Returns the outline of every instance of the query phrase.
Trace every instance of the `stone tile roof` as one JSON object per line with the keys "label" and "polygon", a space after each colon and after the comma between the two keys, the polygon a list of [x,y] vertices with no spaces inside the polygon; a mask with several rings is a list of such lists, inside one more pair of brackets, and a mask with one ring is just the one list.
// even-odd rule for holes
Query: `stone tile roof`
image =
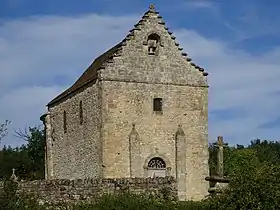
{"label": "stone tile roof", "polygon": [[70,94],[92,81],[96,79],[97,79],[97,73],[98,69],[100,69],[104,63],[108,61],[118,50],[119,48],[122,44],[122,43],[123,42],[119,43],[107,51],[94,60],[94,61],[79,78],[71,87],[67,89],[59,95],[52,100],[52,101],[48,103],[48,107],[49,106],[59,101]]}

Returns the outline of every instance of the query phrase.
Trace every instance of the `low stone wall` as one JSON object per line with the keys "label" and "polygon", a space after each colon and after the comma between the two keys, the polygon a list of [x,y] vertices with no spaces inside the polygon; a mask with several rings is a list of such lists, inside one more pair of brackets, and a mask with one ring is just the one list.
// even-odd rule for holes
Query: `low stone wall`
{"label": "low stone wall", "polygon": [[17,192],[20,194],[22,193],[26,195],[32,195],[36,196],[41,203],[55,204],[60,203],[69,203],[80,201],[86,201],[93,200],[97,197],[106,194],[116,194],[121,192],[153,194],[160,196],[167,196],[171,198],[177,198],[177,187],[176,180],[172,177],[159,177],[157,178],[133,178],[111,179],[90,179],[80,180],[82,179],[74,180],[46,180],[26,181],[22,181],[18,183],[18,188]]}

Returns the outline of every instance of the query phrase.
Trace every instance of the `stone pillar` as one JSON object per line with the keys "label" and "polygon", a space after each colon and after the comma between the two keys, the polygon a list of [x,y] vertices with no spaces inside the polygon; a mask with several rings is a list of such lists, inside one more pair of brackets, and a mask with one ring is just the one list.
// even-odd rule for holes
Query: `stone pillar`
{"label": "stone pillar", "polygon": [[224,164],[223,159],[224,161],[223,152],[225,146],[226,148],[228,144],[226,143],[224,143],[223,138],[222,136],[218,136],[217,142],[213,144],[218,148],[217,157],[217,175],[211,176],[206,177],[205,180],[210,182],[210,186],[208,190],[209,193],[220,193],[228,186],[229,180],[228,178],[224,176]]}
{"label": "stone pillar", "polygon": [[136,131],[135,124],[132,124],[132,129],[129,135],[129,153],[130,161],[129,159],[130,165],[130,177],[140,177],[141,175],[141,167],[142,165],[140,161],[140,140],[138,132]]}
{"label": "stone pillar", "polygon": [[179,125],[177,130],[175,134],[175,138],[176,158],[176,177],[178,185],[178,196],[179,200],[186,200],[186,141],[185,134],[183,130],[181,125]]}
{"label": "stone pillar", "polygon": [[53,177],[53,163],[52,146],[52,134],[51,119],[49,111],[48,113],[44,115],[39,118],[43,121],[45,128],[45,136],[46,140],[45,151],[45,179],[52,179]]}
{"label": "stone pillar", "polygon": [[217,174],[219,177],[223,177],[224,175],[224,165],[223,150],[225,146],[226,148],[227,144],[228,143],[224,143],[223,138],[222,136],[218,136],[217,141],[218,142],[213,145],[218,148],[217,159]]}

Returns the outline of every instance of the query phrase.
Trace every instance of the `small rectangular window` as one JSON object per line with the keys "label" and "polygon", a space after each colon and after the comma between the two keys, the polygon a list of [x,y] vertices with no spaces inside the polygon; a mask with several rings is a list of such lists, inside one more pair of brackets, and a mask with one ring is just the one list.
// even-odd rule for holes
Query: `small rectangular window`
{"label": "small rectangular window", "polygon": [[84,124],[83,123],[83,105],[81,100],[80,102],[79,107],[79,111],[80,125]]}
{"label": "small rectangular window", "polygon": [[64,111],[63,114],[63,123],[64,133],[67,133],[67,122],[66,115],[66,111]]}
{"label": "small rectangular window", "polygon": [[162,112],[162,98],[154,98],[153,105],[153,110],[156,112]]}

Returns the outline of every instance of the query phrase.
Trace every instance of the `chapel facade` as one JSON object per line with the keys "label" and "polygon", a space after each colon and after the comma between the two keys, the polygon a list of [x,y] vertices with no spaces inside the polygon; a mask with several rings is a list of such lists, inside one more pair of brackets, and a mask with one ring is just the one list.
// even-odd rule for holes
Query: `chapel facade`
{"label": "chapel facade", "polygon": [[51,101],[47,106],[49,110],[45,116],[46,136],[46,179],[118,178],[129,177],[141,177],[172,176],[176,178],[178,183],[178,195],[180,200],[200,200],[208,194],[208,184],[205,178],[209,174],[208,159],[208,93],[207,74],[204,69],[191,62],[191,60],[179,45],[175,38],[166,26],[164,21],[152,4],[149,9],[124,39],[119,43],[97,58],[93,62],[73,85]]}

